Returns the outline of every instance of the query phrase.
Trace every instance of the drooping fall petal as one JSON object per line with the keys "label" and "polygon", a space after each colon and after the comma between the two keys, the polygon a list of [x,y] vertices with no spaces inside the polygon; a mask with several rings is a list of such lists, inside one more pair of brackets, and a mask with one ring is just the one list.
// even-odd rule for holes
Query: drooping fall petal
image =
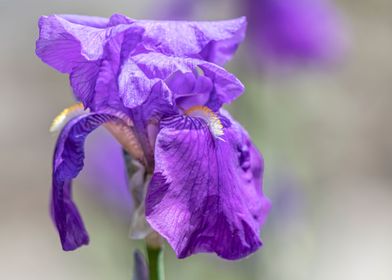
{"label": "drooping fall petal", "polygon": [[161,122],[161,129],[157,137],[155,152],[155,171],[147,192],[146,209],[147,220],[156,231],[166,238],[181,259],[195,253],[206,252],[213,252],[226,259],[238,259],[253,253],[261,244],[259,237],[259,230],[265,219],[269,208],[269,200],[262,194],[261,184],[263,168],[263,163],[260,155],[255,149],[245,131],[237,124],[224,117],[224,134],[221,139],[216,139],[212,134],[209,128],[202,119],[185,116],[169,117]]}

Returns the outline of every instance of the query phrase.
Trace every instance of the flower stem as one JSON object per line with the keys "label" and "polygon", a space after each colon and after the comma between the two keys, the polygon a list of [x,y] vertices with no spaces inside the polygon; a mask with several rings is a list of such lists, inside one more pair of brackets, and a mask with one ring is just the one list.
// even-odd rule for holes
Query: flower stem
{"label": "flower stem", "polygon": [[163,239],[157,232],[151,232],[145,239],[148,259],[149,269],[149,280],[164,280],[164,276],[163,253]]}
{"label": "flower stem", "polygon": [[[149,280],[164,280],[163,250],[164,240],[158,233],[152,230],[145,219],[143,214],[144,225],[141,233],[136,228],[132,229],[133,223],[131,227],[132,231],[136,230],[137,235],[149,234],[145,237],[146,248],[148,260]],[[127,168],[127,172],[135,205],[136,212],[142,205],[144,210],[143,200],[145,199],[145,191],[152,175],[147,167],[143,167],[134,160],[128,152],[124,148],[123,152],[125,163]],[[138,260],[140,264],[140,257],[137,253]],[[143,174],[137,174],[141,172]],[[153,169],[153,167],[149,168]],[[136,254],[135,259],[136,261]]]}
{"label": "flower stem", "polygon": [[163,258],[163,248],[161,247],[158,248],[147,245],[148,264],[149,268],[149,274],[150,280],[164,280]]}

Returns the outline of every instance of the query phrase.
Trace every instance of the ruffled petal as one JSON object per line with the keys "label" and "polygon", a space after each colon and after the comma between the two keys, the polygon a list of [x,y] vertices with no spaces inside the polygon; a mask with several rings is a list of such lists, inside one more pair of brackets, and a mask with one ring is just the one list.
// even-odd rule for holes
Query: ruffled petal
{"label": "ruffled petal", "polygon": [[[68,15],[64,16],[54,15],[41,17],[39,21],[39,27],[40,33],[39,38],[36,43],[36,53],[43,61],[57,70],[64,73],[70,73],[70,81],[75,95],[77,99],[83,102],[86,107],[91,107],[90,103],[94,96],[96,84],[102,62],[107,57],[106,46],[109,42],[114,43],[122,42],[124,37],[124,33],[131,33],[135,35],[135,38],[141,38],[140,34],[144,31],[141,27],[125,25],[104,28],[107,23],[104,19]],[[127,49],[129,49],[129,45],[133,47],[137,44],[125,44]],[[131,38],[128,34],[127,38]]]}
{"label": "ruffled petal", "polygon": [[[262,156],[251,140],[246,130],[236,121],[232,117],[227,111],[223,109],[220,111],[223,123],[226,119],[231,123],[231,127],[238,143],[237,149],[239,156],[239,163],[243,172],[241,175],[244,182],[247,182],[248,190],[244,194],[248,196],[247,201],[249,202],[248,206],[254,217],[261,226],[265,223],[271,204],[269,199],[263,194],[263,183],[264,161]],[[224,126],[229,125],[224,123]]]}
{"label": "ruffled petal", "polygon": [[193,73],[183,73],[179,71],[170,76],[166,81],[166,83],[172,92],[175,92],[175,97],[176,105],[184,110],[188,109],[196,104],[206,104],[210,97],[210,95],[213,89],[213,85],[211,79],[205,76],[197,76]]}
{"label": "ruffled petal", "polygon": [[71,183],[72,179],[76,177],[83,167],[84,153],[84,142],[87,135],[102,124],[108,122],[118,122],[124,125],[130,125],[124,123],[123,118],[113,114],[105,113],[100,114],[96,113],[92,113],[77,117],[69,122],[63,129],[57,141],[53,161],[52,195],[51,206],[53,219],[59,233],[63,249],[67,251],[75,249],[83,245],[88,244],[89,238],[80,215],[75,204],[72,200]]}
{"label": "ruffled petal", "polygon": [[254,147],[246,133],[240,126],[226,117],[221,116],[224,129],[223,141],[213,136],[204,120],[185,116],[176,116],[161,121],[161,129],[157,138],[155,152],[155,168],[153,177],[149,186],[146,201],[146,212],[147,220],[155,230],[167,239],[179,258],[183,258],[195,253],[206,252],[214,252],[221,257],[232,260],[244,257],[252,253],[260,247],[259,230],[266,217],[269,207],[269,200],[262,194],[261,183],[263,169],[262,158]]}
{"label": "ruffled petal", "polygon": [[73,91],[77,100],[82,102],[86,108],[92,108],[91,103],[94,97],[95,88],[98,75],[100,71],[101,60],[97,61],[91,61],[81,62],[75,66],[70,74],[70,83]]}
{"label": "ruffled petal", "polygon": [[[236,89],[225,93],[217,89],[216,94],[213,98],[217,108],[226,101],[230,101],[242,92],[242,86],[236,78],[221,68],[204,60],[217,63],[226,59],[227,54],[232,55],[236,47],[243,37],[243,32],[246,24],[244,18],[234,20],[215,22],[201,22],[137,21],[118,15],[113,15],[108,21],[102,18],[68,15],[41,16],[39,23],[40,35],[36,45],[36,53],[43,61],[63,73],[70,73],[70,82],[77,100],[82,101],[85,106],[94,110],[107,106],[119,109],[123,105],[119,97],[123,98],[126,107],[131,108],[141,105],[150,93],[152,87],[159,79],[164,80],[177,71],[184,73],[193,73],[197,71],[196,67],[203,63],[206,77],[213,76],[219,89],[221,83],[226,83],[229,76]],[[207,99],[208,95],[202,98],[196,97],[195,101]]]}
{"label": "ruffled petal", "polygon": [[214,86],[209,101],[205,105],[214,111],[218,111],[220,107],[224,104],[228,104],[234,100],[242,94],[245,88],[243,84],[232,74],[228,72],[224,69],[214,64],[208,63],[203,63],[198,66],[203,70],[205,76],[209,77],[211,79]]}
{"label": "ruffled petal", "polygon": [[124,103],[125,107],[132,108],[139,106],[145,102],[151,92],[152,86],[160,79],[156,78],[151,78],[147,76],[136,62],[131,58],[127,59],[122,66],[121,72],[118,78],[119,94]]}
{"label": "ruffled petal", "polygon": [[239,45],[244,39],[246,28],[246,18],[244,17],[230,20],[197,22],[193,21],[164,21],[136,20],[128,18],[122,15],[116,14],[111,17],[110,22],[111,25],[124,24],[130,24],[134,23],[142,27],[146,30],[143,37],[142,43],[145,49],[152,51],[174,56],[191,57],[202,59],[217,64],[222,65],[231,59]]}
{"label": "ruffled petal", "polygon": [[36,43],[36,54],[46,63],[53,67],[57,70],[64,73],[70,73],[75,66],[82,62],[89,61],[94,61],[100,59],[103,53],[104,44],[107,39],[106,36],[106,29],[95,28],[87,25],[83,25],[69,21],[67,19],[57,15],[52,15],[50,16],[42,16],[39,20],[39,38]]}
{"label": "ruffled petal", "polygon": [[[212,106],[214,110],[219,108],[222,104],[230,102],[237,97],[243,92],[244,87],[238,79],[223,68],[217,65],[197,59],[178,57],[172,57],[159,53],[144,53],[131,56],[124,64],[119,79],[119,92],[125,106],[129,108],[133,108],[142,104],[148,97],[151,93],[151,89],[155,85],[157,81],[165,81],[173,93],[173,98],[183,97],[186,90],[192,90],[189,95],[202,94],[201,100],[206,100]],[[207,78],[209,82],[202,78],[200,79],[199,74]],[[202,70],[200,74],[198,72],[199,68]],[[206,105],[194,103],[193,105]],[[200,99],[196,98],[195,103]],[[210,93],[205,91],[210,89]],[[209,93],[207,97],[204,96]]]}
{"label": "ruffled petal", "polygon": [[104,108],[108,106],[117,109],[122,109],[124,106],[118,92],[118,75],[119,75],[123,60],[127,58],[131,52],[139,42],[144,31],[143,29],[139,28],[139,30],[132,28],[120,33],[112,38],[105,46],[105,53],[102,59],[102,63],[100,64],[99,73],[96,80],[95,87],[95,95],[93,101],[93,106],[96,110]]}

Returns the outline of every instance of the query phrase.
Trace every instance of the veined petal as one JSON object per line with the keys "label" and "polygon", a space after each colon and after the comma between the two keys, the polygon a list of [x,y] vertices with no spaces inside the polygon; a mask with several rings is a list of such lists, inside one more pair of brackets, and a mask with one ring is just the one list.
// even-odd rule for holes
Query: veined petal
{"label": "veined petal", "polygon": [[161,129],[157,138],[155,152],[155,168],[153,177],[149,186],[146,201],[146,215],[148,221],[155,230],[167,239],[179,258],[183,258],[195,253],[206,252],[214,252],[221,257],[232,260],[244,257],[254,252],[261,244],[259,237],[259,230],[266,217],[269,207],[269,200],[262,194],[261,184],[263,168],[262,159],[251,142],[245,131],[236,123],[231,121],[228,117],[221,117],[224,130],[223,141],[215,138],[211,133],[206,123],[203,119],[184,116],[177,116],[161,120]]}
{"label": "veined petal", "polygon": [[141,39],[141,34],[145,31],[139,27],[139,30],[132,28],[116,35],[105,45],[105,53],[102,59],[95,85],[95,95],[93,101],[93,106],[96,110],[104,108],[107,106],[114,108],[120,109],[124,107],[123,103],[120,98],[118,88],[118,76],[124,59],[126,59]]}
{"label": "veined petal", "polygon": [[210,78],[205,76],[197,76],[193,73],[190,72],[184,73],[177,71],[168,78],[165,82],[167,84],[171,91],[175,93],[175,97],[176,105],[184,110],[186,110],[196,104],[206,104],[210,97],[211,93],[213,90],[213,84]]}
{"label": "veined petal", "polygon": [[[228,72],[223,68],[217,65],[197,59],[178,57],[172,57],[159,53],[153,53],[152,52],[138,54],[131,57],[124,64],[119,79],[119,92],[125,106],[129,108],[133,108],[142,104],[148,97],[151,93],[152,87],[160,80],[167,83],[175,98],[184,97],[184,91],[188,90],[192,90],[188,95],[194,97],[200,91],[201,98],[194,98],[195,102],[199,100],[206,100],[213,110],[218,110],[222,104],[230,102],[237,97],[243,92],[244,88],[241,82],[233,75]],[[208,82],[203,79],[199,75],[203,76],[209,80]],[[188,105],[206,105],[197,103]],[[202,73],[197,73],[200,68]],[[190,74],[195,77],[190,79]]]}
{"label": "veined petal", "polygon": [[203,63],[198,66],[203,70],[205,76],[210,77],[214,86],[213,91],[208,102],[205,105],[215,111],[219,110],[222,105],[230,103],[242,94],[245,88],[243,84],[232,74],[226,71],[225,69],[213,64],[209,63]]}
{"label": "veined petal", "polygon": [[100,59],[103,53],[104,44],[107,39],[106,36],[106,29],[97,28],[90,26],[86,26],[70,21],[58,15],[53,15],[49,16],[42,16],[39,21],[39,27],[40,35],[36,45],[36,53],[42,60],[59,71],[65,73],[70,73],[74,67],[81,62],[90,61],[94,61]]}
{"label": "veined petal", "polygon": [[[45,62],[59,71],[70,74],[70,82],[77,100],[82,101],[85,107],[95,110],[104,107],[113,107],[121,110],[122,104],[131,109],[143,103],[158,80],[164,80],[177,71],[184,73],[196,73],[198,66],[204,65],[204,75],[214,82],[218,86],[211,92],[216,92],[216,96],[211,97],[214,102],[208,105],[215,110],[222,104],[230,101],[242,92],[242,86],[236,78],[215,64],[206,61],[217,63],[227,59],[233,54],[236,47],[242,39],[246,23],[244,18],[226,21],[210,22],[136,21],[120,15],[113,15],[108,21],[102,18],[68,15],[41,16],[39,23],[40,35],[36,45],[36,54]],[[195,102],[208,100],[208,93],[203,91],[202,96],[192,96]],[[222,83],[233,84],[230,91],[222,90]],[[208,88],[205,82],[201,90]],[[193,105],[205,105],[203,104],[188,104]]]}
{"label": "veined petal", "polygon": [[53,161],[52,195],[51,206],[53,219],[59,232],[63,250],[73,250],[83,245],[88,244],[89,238],[77,208],[72,199],[71,185],[72,179],[76,177],[83,167],[84,153],[84,142],[87,135],[102,124],[109,122],[124,123],[124,119],[118,115],[106,113],[91,113],[74,118],[64,127],[60,134],[56,144]]}
{"label": "veined petal", "polygon": [[[149,167],[153,167],[154,163],[154,149],[155,141],[158,130],[158,123],[161,118],[166,115],[172,115],[176,113],[175,106],[174,108],[172,94],[165,84],[161,80],[152,86],[151,92],[141,105],[132,108],[132,119],[140,142],[142,146],[147,164]],[[152,172],[152,169],[147,171]]]}
{"label": "veined petal", "polygon": [[[84,103],[85,107],[90,107],[90,103],[94,96],[96,84],[102,62],[107,56],[107,51],[106,44],[124,39],[124,33],[133,33],[135,38],[140,38],[140,33],[144,31],[141,27],[126,25],[120,25],[104,28],[105,23],[105,19],[84,17],[68,15],[65,16],[55,15],[41,17],[39,21],[39,29],[40,33],[39,38],[36,43],[36,54],[46,63],[62,73],[70,73],[70,81],[76,98]],[[130,44],[133,48],[136,44]],[[129,48],[127,43],[125,49]],[[127,36],[128,39],[132,37]]]}
{"label": "veined petal", "polygon": [[228,20],[218,21],[164,21],[142,20],[136,20],[128,18],[122,15],[116,14],[111,17],[110,24],[114,25],[119,24],[129,24],[134,23],[142,27],[146,30],[143,37],[142,43],[145,48],[150,51],[157,52],[172,56],[191,57],[202,59],[211,62],[222,65],[231,59],[239,45],[244,39],[246,28],[246,17]]}

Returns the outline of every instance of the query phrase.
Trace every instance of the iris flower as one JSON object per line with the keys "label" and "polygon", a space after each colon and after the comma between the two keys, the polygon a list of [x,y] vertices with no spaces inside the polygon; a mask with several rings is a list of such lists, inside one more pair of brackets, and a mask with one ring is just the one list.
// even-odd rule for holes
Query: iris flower
{"label": "iris flower", "polygon": [[212,22],[158,21],[135,20],[116,14],[108,19],[73,15],[54,15],[41,17],[39,21],[40,32],[36,47],[36,54],[46,63],[62,73],[68,73],[74,95],[79,104],[67,109],[56,118],[52,126],[53,130],[61,129],[54,152],[51,206],[53,219],[59,233],[63,249],[72,250],[89,243],[89,238],[81,217],[72,198],[71,183],[83,167],[84,152],[83,147],[87,135],[101,125],[105,126],[119,142],[132,158],[139,161],[151,176],[147,188],[145,200],[145,217],[151,227],[167,240],[180,259],[199,252],[214,252],[225,259],[236,259],[244,257],[258,249],[262,244],[259,235],[270,205],[262,190],[263,160],[244,128],[231,117],[222,107],[242,94],[244,87],[238,79],[222,67],[233,55],[239,44],[243,40],[246,24],[245,18]]}

